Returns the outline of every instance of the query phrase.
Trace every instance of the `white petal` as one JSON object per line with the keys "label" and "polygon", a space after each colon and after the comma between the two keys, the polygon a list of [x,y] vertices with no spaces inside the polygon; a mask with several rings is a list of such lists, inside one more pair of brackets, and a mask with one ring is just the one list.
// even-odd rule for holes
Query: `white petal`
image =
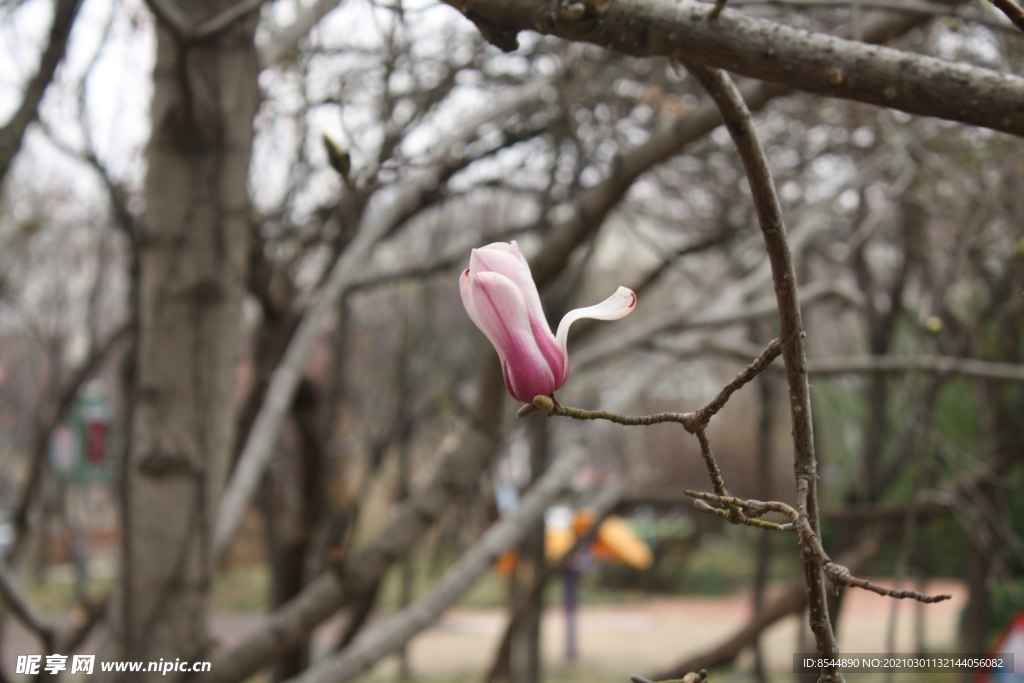
{"label": "white petal", "polygon": [[637,297],[633,291],[625,287],[619,287],[615,293],[604,301],[596,305],[571,311],[567,313],[560,323],[556,335],[556,340],[563,352],[567,352],[567,337],[569,328],[573,322],[583,318],[589,318],[603,320],[616,320],[628,315],[636,307]]}

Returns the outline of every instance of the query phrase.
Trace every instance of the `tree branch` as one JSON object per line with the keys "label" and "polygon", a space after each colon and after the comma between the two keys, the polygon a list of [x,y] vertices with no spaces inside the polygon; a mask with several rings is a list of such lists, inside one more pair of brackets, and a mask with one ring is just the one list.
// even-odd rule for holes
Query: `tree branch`
{"label": "tree branch", "polygon": [[849,8],[857,4],[864,9],[886,10],[900,12],[911,12],[934,17],[948,17],[979,24],[998,30],[1016,32],[1017,28],[1001,20],[995,20],[977,11],[952,7],[949,3],[932,2],[917,0],[749,0],[729,0],[729,7],[766,6],[793,8]]}
{"label": "tree branch", "polygon": [[1022,31],[1024,31],[1024,10],[1012,0],[991,0],[993,5],[995,6],[1007,16],[1014,25]]}
{"label": "tree branch", "polygon": [[37,72],[28,83],[20,106],[11,119],[0,128],[0,184],[2,184],[13,160],[20,149],[28,125],[37,118],[39,106],[47,88],[54,76],[57,67],[65,55],[67,44],[81,0],[56,0],[54,12],[54,17],[47,45],[42,54]]}
{"label": "tree branch", "polygon": [[[591,43],[634,56],[663,56],[713,67],[815,93],[986,127],[1016,135],[1024,135],[1024,78],[889,48],[884,48],[808,31],[726,9],[713,19],[714,7],[694,1],[674,2],[667,0],[614,0],[603,14],[593,7],[577,17],[568,10],[552,11],[549,0],[445,0],[477,24],[488,39],[503,49],[515,49],[518,30],[533,30],[571,40]],[[582,3],[558,4],[556,8],[585,7]]]}
{"label": "tree branch", "polygon": [[[732,80],[722,71],[714,71],[697,64],[690,64],[686,67],[699,80],[720,109],[743,162],[771,264],[779,312],[780,337],[790,399],[795,473],[797,488],[798,529],[804,526],[815,535],[819,533],[818,506],[816,491],[817,478],[803,328],[794,267],[787,240],[781,208],[761,145],[754,130],[750,114]],[[826,588],[822,573],[822,560],[805,547],[802,553],[809,597],[809,621],[816,638],[818,653],[827,656],[838,654],[839,650],[826,606]],[[822,668],[821,682],[832,681],[841,683],[843,679],[836,666]]]}

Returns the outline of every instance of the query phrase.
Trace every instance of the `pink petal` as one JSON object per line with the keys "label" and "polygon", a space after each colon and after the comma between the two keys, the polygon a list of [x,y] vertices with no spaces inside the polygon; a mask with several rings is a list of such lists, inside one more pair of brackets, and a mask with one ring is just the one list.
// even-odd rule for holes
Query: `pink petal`
{"label": "pink petal", "polygon": [[460,278],[460,290],[467,313],[496,349],[502,361],[506,384],[511,395],[519,400],[529,404],[536,395],[549,395],[562,384],[537,342],[522,292],[511,279],[498,272],[474,272],[472,262],[470,267]]}
{"label": "pink petal", "polygon": [[514,241],[510,243],[495,243],[472,251],[470,262],[470,273],[475,274],[490,272],[501,274],[511,280],[522,296],[530,323],[530,328],[541,352],[554,372],[555,377],[567,376],[564,351],[557,344],[544,313],[540,297],[527,262],[520,252],[517,243]]}

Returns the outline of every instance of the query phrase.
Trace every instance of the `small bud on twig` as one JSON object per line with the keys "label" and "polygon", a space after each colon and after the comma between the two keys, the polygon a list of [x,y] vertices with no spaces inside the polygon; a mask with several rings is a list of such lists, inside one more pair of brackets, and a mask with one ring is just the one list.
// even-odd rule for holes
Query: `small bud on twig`
{"label": "small bud on twig", "polygon": [[324,131],[322,138],[330,165],[337,171],[348,186],[350,184],[351,158],[349,152]]}
{"label": "small bud on twig", "polygon": [[551,397],[543,395],[537,395],[533,401],[533,406],[542,411],[547,413],[552,411],[555,407],[554,401]]}

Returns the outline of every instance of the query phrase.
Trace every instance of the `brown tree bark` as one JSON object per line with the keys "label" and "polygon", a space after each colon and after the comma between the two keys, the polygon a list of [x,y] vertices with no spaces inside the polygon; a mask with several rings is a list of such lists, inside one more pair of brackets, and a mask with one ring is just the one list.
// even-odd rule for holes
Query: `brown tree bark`
{"label": "brown tree bark", "polygon": [[[211,547],[214,517],[231,449],[235,422],[235,382],[243,295],[247,264],[247,182],[254,118],[259,102],[256,53],[253,39],[257,17],[252,13],[221,32],[201,40],[185,41],[165,24],[159,23],[145,198],[146,206],[138,237],[139,284],[136,365],[129,450],[123,470],[124,535],[121,574],[109,617],[106,659],[144,661],[209,660],[210,644],[207,633],[207,601],[212,572]],[[234,0],[182,0],[177,5],[188,20],[197,23],[231,6]],[[110,678],[136,681],[160,678],[159,674],[131,673]]]}

